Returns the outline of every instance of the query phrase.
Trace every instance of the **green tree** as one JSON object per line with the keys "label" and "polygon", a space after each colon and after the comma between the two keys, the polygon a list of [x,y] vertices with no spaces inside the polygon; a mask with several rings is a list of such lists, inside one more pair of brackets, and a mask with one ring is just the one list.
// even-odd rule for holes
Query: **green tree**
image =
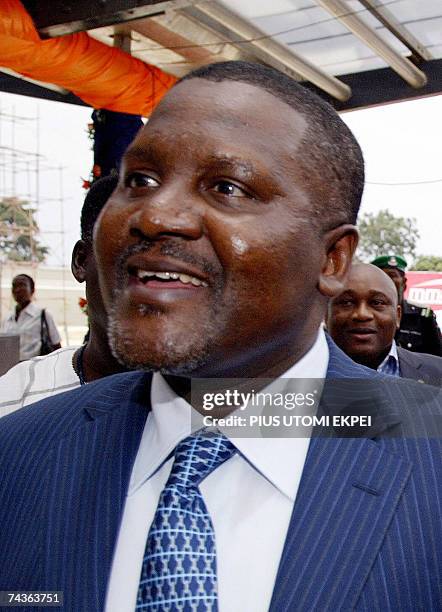
{"label": "green tree", "polygon": [[428,255],[423,255],[418,257],[412,265],[411,270],[422,271],[433,271],[442,272],[442,257]]}
{"label": "green tree", "polygon": [[357,258],[362,261],[369,261],[380,255],[391,254],[396,254],[408,257],[415,257],[416,243],[419,237],[415,218],[396,217],[387,210],[381,210],[378,214],[366,213],[361,216],[358,226],[360,238],[357,254]]}
{"label": "green tree", "polygon": [[35,218],[35,210],[27,201],[14,197],[5,197],[0,199],[0,251],[3,257],[12,261],[30,262],[33,261],[43,262],[49,251],[48,247],[41,245],[37,239],[39,231]]}

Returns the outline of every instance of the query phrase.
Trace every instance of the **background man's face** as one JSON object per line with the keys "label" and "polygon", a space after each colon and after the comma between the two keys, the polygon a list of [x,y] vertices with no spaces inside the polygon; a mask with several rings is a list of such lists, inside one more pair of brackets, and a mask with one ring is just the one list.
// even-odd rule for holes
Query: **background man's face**
{"label": "background man's face", "polygon": [[306,121],[301,115],[267,92],[248,84],[227,82],[213,83],[198,78],[179,84],[168,94],[127,152],[122,165],[120,183],[97,222],[96,246],[103,296],[109,311],[111,344],[121,360],[131,367],[145,367],[175,373],[194,371],[210,376],[254,360],[267,367],[266,356],[307,337],[318,327],[321,315],[315,306],[320,296],[317,287],[319,273],[325,257],[321,238],[311,222],[311,201],[298,174]]}
{"label": "background man's face", "polygon": [[86,282],[86,296],[88,304],[88,317],[90,325],[94,332],[100,334],[103,338],[107,338],[107,316],[99,284],[99,280],[97,266],[93,250],[92,241],[86,240],[81,240],[76,243],[73,251],[72,268],[72,272],[78,282]]}
{"label": "background man's face", "polygon": [[12,284],[12,292],[15,302],[20,305],[25,304],[31,300],[33,292],[32,293],[31,285],[29,279],[23,276],[19,275],[13,279]]}
{"label": "background man's face", "polygon": [[390,348],[400,321],[400,309],[398,309],[395,288],[383,271],[370,265],[363,264],[353,266],[350,271],[344,291],[330,302],[329,313],[327,325],[329,332],[333,339],[344,352],[357,362],[377,367],[388,352]]}
{"label": "background man's face", "polygon": [[402,302],[403,296],[405,290],[406,282],[406,278],[404,274],[396,268],[382,268],[383,272],[392,279],[395,285],[397,291],[398,297],[399,302]]}

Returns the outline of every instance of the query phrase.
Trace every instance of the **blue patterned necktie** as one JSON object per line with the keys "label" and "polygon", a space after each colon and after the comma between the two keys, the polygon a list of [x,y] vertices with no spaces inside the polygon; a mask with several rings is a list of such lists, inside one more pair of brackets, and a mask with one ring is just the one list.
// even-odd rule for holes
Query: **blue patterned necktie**
{"label": "blue patterned necktie", "polygon": [[166,485],[161,494],[155,515],[148,535],[137,598],[136,610],[148,610],[152,612],[215,612],[218,608],[215,536],[213,526],[198,485],[207,476],[235,453],[235,448],[225,436],[201,431],[188,437],[177,445],[172,469]]}

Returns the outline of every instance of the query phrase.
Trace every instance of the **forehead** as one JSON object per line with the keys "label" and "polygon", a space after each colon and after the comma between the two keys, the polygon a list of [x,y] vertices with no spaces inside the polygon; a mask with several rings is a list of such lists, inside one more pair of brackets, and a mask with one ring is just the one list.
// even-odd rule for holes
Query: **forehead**
{"label": "forehead", "polygon": [[13,279],[12,284],[13,286],[22,285],[30,285],[30,280],[27,278],[23,276],[18,276]]}
{"label": "forehead", "polygon": [[351,291],[360,296],[367,296],[376,293],[381,293],[393,299],[396,297],[396,289],[390,278],[382,272],[382,270],[375,268],[359,266],[355,266],[350,271],[346,285],[345,290]]}
{"label": "forehead", "polygon": [[403,275],[397,268],[384,268],[381,270],[391,278],[400,279],[402,279]]}
{"label": "forehead", "polygon": [[190,146],[196,139],[200,139],[199,148],[206,152],[219,148],[224,149],[241,149],[242,154],[259,157],[260,149],[270,150],[275,155],[291,157],[298,151],[307,128],[307,122],[304,116],[287,104],[263,89],[246,83],[229,81],[213,82],[202,79],[191,79],[174,87],[162,100],[148,123],[135,140],[135,146],[144,145],[149,141],[156,144],[176,146],[179,140],[182,146]]}

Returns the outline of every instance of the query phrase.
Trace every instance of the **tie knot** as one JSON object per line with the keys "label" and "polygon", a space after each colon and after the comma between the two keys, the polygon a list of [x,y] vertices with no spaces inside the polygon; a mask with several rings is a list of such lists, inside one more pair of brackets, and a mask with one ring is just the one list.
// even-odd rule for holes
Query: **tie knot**
{"label": "tie knot", "polygon": [[237,451],[233,445],[223,434],[204,431],[199,431],[184,439],[176,446],[173,466],[168,481],[168,485],[175,485],[185,487],[198,486],[202,480],[218,467],[232,456]]}

